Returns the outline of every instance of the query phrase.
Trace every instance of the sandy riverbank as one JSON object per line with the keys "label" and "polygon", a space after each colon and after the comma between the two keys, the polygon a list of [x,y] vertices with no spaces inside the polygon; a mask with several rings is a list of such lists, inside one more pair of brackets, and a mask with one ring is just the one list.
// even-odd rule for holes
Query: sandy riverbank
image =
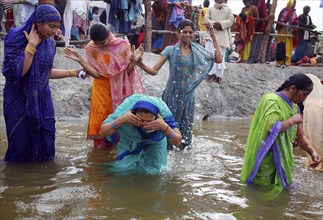
{"label": "sandy riverbank", "polygon": [[[254,112],[256,106],[261,96],[267,92],[276,90],[288,76],[298,72],[315,74],[323,80],[323,67],[287,67],[283,69],[277,67],[273,64],[243,64],[227,63],[228,70],[224,74],[224,83],[220,85],[214,82],[210,83],[205,81],[200,84],[196,91],[196,116],[210,115],[212,117],[247,117]],[[89,98],[92,79],[81,80],[74,78],[66,78],[68,79],[51,80],[50,83],[57,117],[80,117],[88,115],[89,107]],[[164,87],[168,77],[168,65],[165,65],[157,76],[150,76],[142,72],[142,77],[149,95],[161,96]],[[62,48],[58,48],[55,60],[54,67],[59,68],[66,69],[79,67],[76,62],[66,59],[63,55]],[[151,66],[158,60],[158,55],[150,53],[144,53],[144,61]],[[0,100],[1,104],[0,109],[2,115],[2,92],[5,80],[1,73],[0,80]],[[1,40],[0,45],[1,50],[0,54],[1,62],[0,66],[2,70],[3,50],[3,43]]]}

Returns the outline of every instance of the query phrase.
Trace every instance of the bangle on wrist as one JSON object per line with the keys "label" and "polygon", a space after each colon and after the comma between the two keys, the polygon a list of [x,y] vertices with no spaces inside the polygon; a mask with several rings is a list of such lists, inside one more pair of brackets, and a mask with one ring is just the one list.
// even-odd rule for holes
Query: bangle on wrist
{"label": "bangle on wrist", "polygon": [[26,52],[33,56],[36,51],[36,48],[28,44],[27,45],[25,49]]}
{"label": "bangle on wrist", "polygon": [[168,124],[167,126],[163,131],[164,134],[169,128]]}
{"label": "bangle on wrist", "polygon": [[78,75],[76,69],[72,69],[68,70],[68,72],[70,77],[74,77]]}
{"label": "bangle on wrist", "polygon": [[117,128],[121,127],[116,125],[114,119],[111,123],[111,127],[115,129],[119,129]]}
{"label": "bangle on wrist", "polygon": [[173,130],[171,134],[166,136],[168,139],[172,139],[175,135],[175,132]]}
{"label": "bangle on wrist", "polygon": [[293,124],[293,122],[291,118],[288,119],[288,120],[290,124],[291,127]]}

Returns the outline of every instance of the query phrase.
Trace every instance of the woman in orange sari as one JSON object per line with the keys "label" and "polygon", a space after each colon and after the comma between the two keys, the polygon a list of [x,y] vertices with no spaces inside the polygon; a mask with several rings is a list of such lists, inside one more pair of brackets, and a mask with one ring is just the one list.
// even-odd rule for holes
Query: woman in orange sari
{"label": "woman in orange sari", "polygon": [[69,48],[64,48],[65,56],[78,62],[85,70],[87,75],[89,75],[93,77],[91,96],[91,103],[87,139],[91,139],[94,140],[94,147],[101,149],[107,148],[112,145],[106,141],[107,140],[99,135],[99,130],[102,123],[116,108],[127,97],[135,93],[145,93],[141,77],[135,66],[137,61],[143,53],[137,49],[136,56],[133,55],[129,44],[125,39],[117,38],[102,24],[98,23],[90,27],[90,36],[91,40],[86,47],[86,51],[87,61],[76,51]]}

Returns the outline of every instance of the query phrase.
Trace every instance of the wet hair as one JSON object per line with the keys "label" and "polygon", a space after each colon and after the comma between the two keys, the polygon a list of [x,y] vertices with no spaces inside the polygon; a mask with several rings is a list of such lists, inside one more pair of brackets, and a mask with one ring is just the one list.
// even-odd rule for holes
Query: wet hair
{"label": "wet hair", "polygon": [[311,79],[309,77],[302,73],[298,73],[289,77],[276,91],[277,92],[279,92],[285,89],[287,89],[294,85],[296,86],[296,90],[311,90],[309,89],[313,88],[313,83]]}
{"label": "wet hair", "polygon": [[179,31],[183,30],[186,26],[190,26],[193,30],[194,32],[194,24],[191,20],[187,19],[182,19],[184,20],[181,20],[178,26],[178,31]]}
{"label": "wet hair", "polygon": [[205,7],[209,7],[210,3],[209,0],[204,0],[203,5]]}
{"label": "wet hair", "polygon": [[90,29],[90,36],[91,40],[95,42],[99,42],[103,41],[108,37],[110,32],[109,31],[105,25],[101,23],[96,23],[92,25]]}

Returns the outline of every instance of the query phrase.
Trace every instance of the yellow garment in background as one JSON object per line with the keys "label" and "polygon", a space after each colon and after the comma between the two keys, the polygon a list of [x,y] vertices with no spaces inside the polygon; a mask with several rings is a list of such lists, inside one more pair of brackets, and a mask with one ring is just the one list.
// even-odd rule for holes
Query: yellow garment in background
{"label": "yellow garment in background", "polygon": [[[241,62],[247,62],[249,60],[249,56],[250,52],[251,44],[253,36],[254,35],[250,35],[250,41],[244,45],[244,48],[242,53],[238,55],[241,57],[239,58],[243,61]],[[248,11],[245,7],[242,11],[247,17],[249,14],[249,9]]]}
{"label": "yellow garment in background", "polygon": [[[284,64],[284,61],[275,61],[279,64],[283,65],[290,65],[291,63],[291,59],[293,48],[293,37],[279,36],[277,38],[277,43],[284,42],[285,42],[286,48],[286,60]],[[286,30],[288,29],[285,27],[283,27],[277,31],[279,33],[277,34],[290,35],[293,33],[293,29],[289,28],[288,33]]]}
{"label": "yellow garment in background", "polygon": [[250,36],[250,40],[249,42],[245,44],[244,49],[242,54],[240,54],[240,59],[243,61],[248,61],[250,52],[251,44],[253,36],[253,35]]}
{"label": "yellow garment in background", "polygon": [[204,7],[200,13],[199,15],[199,19],[198,24],[200,31],[206,31],[206,27],[203,25],[204,21],[204,19],[206,12],[208,9],[207,7]]}
{"label": "yellow garment in background", "polygon": [[[308,96],[304,102],[303,126],[305,134],[308,138],[312,146],[316,151],[321,158],[321,163],[314,169],[316,170],[323,171],[323,91],[322,93],[323,86],[319,78],[311,74],[306,74],[313,82],[313,90]],[[311,157],[308,155],[305,163],[308,167],[312,162]]]}

